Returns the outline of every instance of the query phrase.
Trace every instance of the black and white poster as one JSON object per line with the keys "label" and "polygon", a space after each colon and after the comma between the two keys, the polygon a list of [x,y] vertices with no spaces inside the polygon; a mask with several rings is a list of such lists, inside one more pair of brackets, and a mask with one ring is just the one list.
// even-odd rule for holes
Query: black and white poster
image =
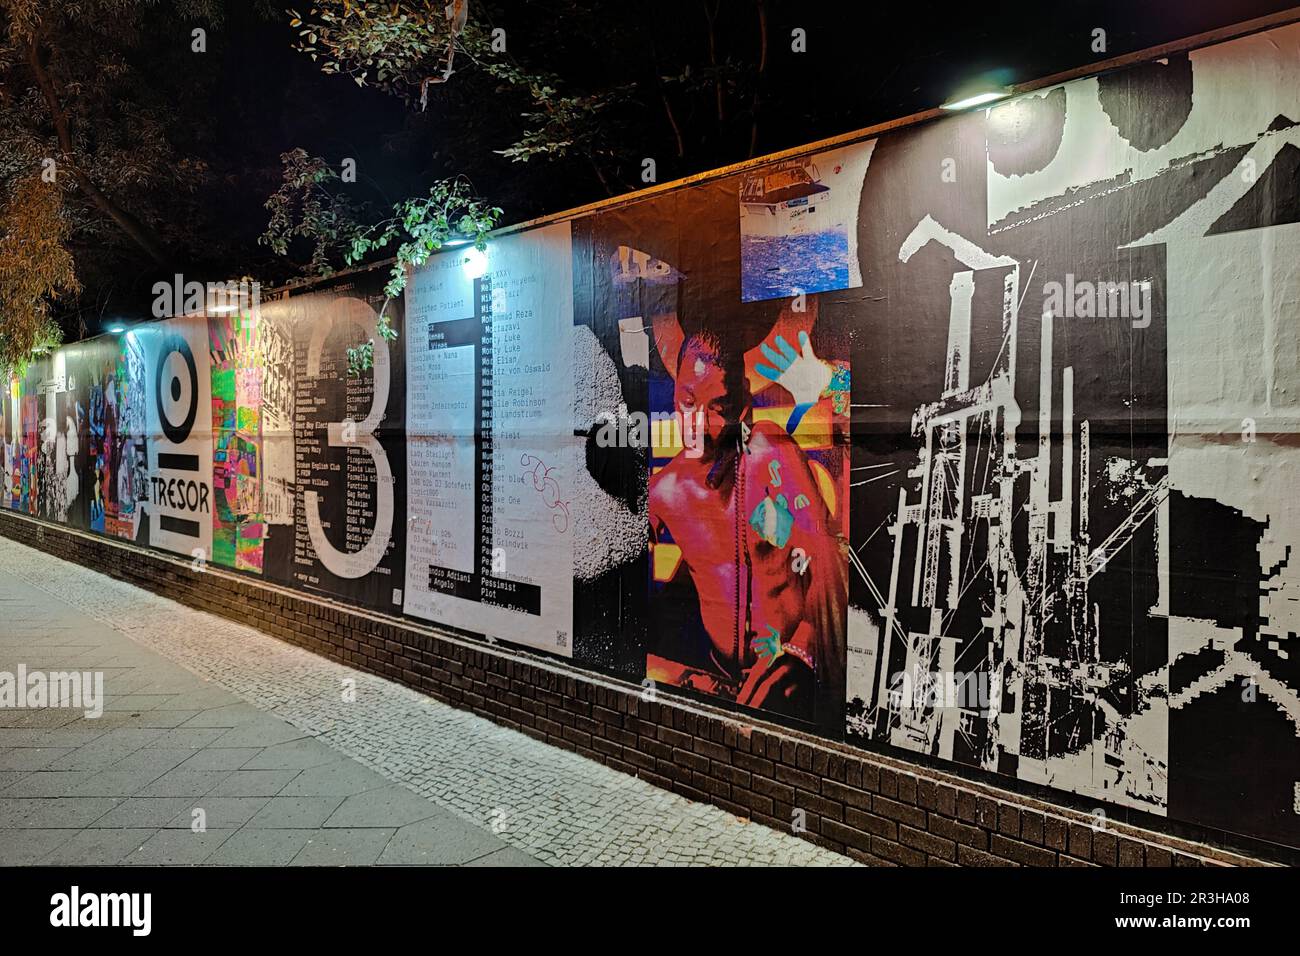
{"label": "black and white poster", "polygon": [[[378,610],[399,613],[403,605],[405,536],[405,444],[404,427],[405,371],[400,300],[383,295],[381,273],[369,273],[288,300],[293,331],[294,543],[289,572],[290,583],[303,589],[337,595]],[[349,370],[348,350],[374,343],[370,368]],[[382,309],[398,334],[393,340],[381,335],[379,319]]]}
{"label": "black and white poster", "polygon": [[828,307],[854,312],[861,322],[854,367],[854,585],[848,668],[848,735],[963,763],[1099,801],[1294,843],[1300,832],[1300,710],[1292,556],[1297,527],[1290,480],[1295,445],[1297,200],[1300,31],[1292,27],[1030,94],[947,122],[881,138],[864,182],[863,289],[823,297]]}
{"label": "black and white poster", "polygon": [[406,293],[408,382],[407,427],[409,542],[406,571],[407,613],[501,639],[540,647],[567,657],[573,649],[573,477],[576,443],[572,436],[573,380],[573,322],[570,227],[566,223],[501,238],[485,252],[452,249],[412,273]]}

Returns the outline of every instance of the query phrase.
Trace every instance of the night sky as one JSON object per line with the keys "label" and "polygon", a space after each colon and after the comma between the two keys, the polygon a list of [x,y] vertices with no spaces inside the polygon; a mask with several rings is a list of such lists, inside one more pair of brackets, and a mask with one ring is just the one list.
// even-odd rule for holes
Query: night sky
{"label": "night sky", "polygon": [[[216,58],[219,81],[204,86],[202,97],[177,107],[193,113],[192,142],[180,144],[209,163],[216,176],[197,201],[206,212],[191,223],[197,253],[179,256],[177,266],[217,277],[250,273],[270,286],[301,274],[300,264],[280,260],[256,242],[268,219],[263,203],[280,183],[279,153],[298,146],[336,163],[346,156],[357,159],[358,179],[350,194],[379,213],[401,199],[422,194],[435,178],[465,173],[481,196],[504,208],[504,223],[517,222],[641,187],[638,167],[625,165],[606,189],[581,158],[515,164],[492,151],[509,146],[524,128],[518,113],[528,105],[508,97],[468,66],[435,92],[423,114],[380,90],[359,88],[346,77],[323,75],[307,57],[291,49],[295,35],[285,14],[260,15],[233,1],[225,25],[210,32],[207,56]],[[768,0],[769,59],[762,83],[755,156],[785,149],[935,107],[973,77],[991,76],[1012,85],[1287,8],[1287,0],[1007,3],[924,5]],[[501,15],[515,56],[558,73],[575,88],[640,83],[706,61],[703,3],[625,4],[522,0]],[[717,128],[703,103],[678,103],[686,150],[676,157],[665,115],[649,96],[614,117],[630,155],[656,157],[660,182],[750,158],[750,118],[740,114]],[[68,330],[71,339],[144,307],[155,270],[144,263],[131,280],[85,291]],[[752,3],[724,0],[717,22],[719,55],[756,61],[757,33]],[[569,38],[566,46],[528,47],[536,17]],[[807,30],[808,52],[790,51],[792,28]],[[1095,54],[1090,47],[1094,27],[1107,30],[1107,51]]]}

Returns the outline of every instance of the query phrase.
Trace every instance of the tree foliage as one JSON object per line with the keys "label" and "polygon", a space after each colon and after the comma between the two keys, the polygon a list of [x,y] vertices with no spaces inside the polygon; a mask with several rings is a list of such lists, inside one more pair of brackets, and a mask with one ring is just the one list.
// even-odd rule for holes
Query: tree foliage
{"label": "tree foliage", "polygon": [[341,179],[339,172],[321,157],[311,156],[299,146],[280,155],[283,168],[281,185],[264,204],[271,217],[260,241],[281,257],[290,255],[290,245],[297,239],[305,240],[310,249],[310,257],[305,272],[319,276],[329,276],[335,269],[334,262],[347,257],[354,240],[363,232],[362,219],[366,211],[364,206],[354,201],[340,189]]}
{"label": "tree foliage", "polygon": [[21,370],[31,356],[48,350],[61,340],[60,330],[52,315],[52,305],[58,298],[80,290],[73,258],[67,247],[71,226],[65,211],[62,192],[56,184],[43,181],[37,173],[16,182],[0,207],[0,366],[7,370]]}
{"label": "tree foliage", "polygon": [[513,161],[526,162],[533,158],[558,159],[573,155],[608,158],[611,154],[605,122],[613,108],[628,98],[633,88],[630,83],[586,92],[565,92],[565,81],[554,71],[525,66],[508,54],[503,31],[490,25],[486,17],[470,17],[470,0],[408,0],[396,3],[359,0],[323,0],[309,8],[305,18],[291,9],[289,23],[299,31],[296,49],[311,56],[325,74],[345,74],[360,86],[372,85],[425,108],[430,86],[450,81],[457,62],[469,64],[503,88],[527,98],[528,106],[519,114],[526,124],[513,143],[495,151]]}
{"label": "tree foliage", "polygon": [[395,2],[370,3],[339,0],[335,2],[320,2],[307,9],[306,17],[290,9],[290,26],[298,31],[297,49],[318,62],[323,73],[348,75],[359,85],[371,84],[412,101],[427,102],[428,85],[445,82],[453,75],[457,41],[465,27],[469,0],[399,0]]}
{"label": "tree foliage", "polygon": [[[145,307],[153,277],[187,268],[193,261],[225,249],[229,239],[210,227],[221,213],[209,200],[215,181],[206,144],[217,134],[200,123],[220,79],[217,57],[194,52],[192,34],[197,27],[214,34],[226,22],[229,0],[0,0],[0,185],[16,210],[35,209],[50,201],[51,190],[43,188],[28,198],[22,192],[46,181],[31,178],[37,172],[52,178],[61,202],[59,238],[63,255],[53,256],[48,243],[27,247],[51,260],[72,260],[81,285],[63,284],[53,316],[78,335],[104,311],[135,312]],[[15,342],[29,341],[28,319],[11,312],[0,319],[0,334]]]}
{"label": "tree foliage", "polygon": [[462,177],[436,182],[425,197],[402,201],[396,205],[392,216],[354,235],[346,258],[349,264],[359,263],[367,255],[396,243],[395,258],[384,292],[391,297],[400,295],[404,289],[409,269],[423,265],[430,256],[452,241],[468,242],[481,251],[486,247],[487,234],[500,222],[502,210],[475,196],[467,179]]}
{"label": "tree foliage", "polygon": [[[186,240],[171,214],[178,198],[195,192],[207,173],[204,161],[177,148],[178,104],[159,83],[159,74],[140,65],[189,54],[190,25],[220,23],[224,6],[217,0],[183,0],[177,4],[140,3],[127,0],[0,0],[0,126],[7,130],[0,153],[0,175],[11,180],[53,158],[57,163],[57,175],[75,187],[68,197],[70,215],[99,239],[165,265],[174,242]],[[159,29],[171,30],[169,49],[151,58]],[[202,61],[185,64],[201,72]]]}
{"label": "tree foliage", "polygon": [[501,138],[491,149],[514,163],[584,164],[608,194],[645,185],[640,175],[644,158],[654,158],[663,171],[678,174],[755,154],[759,144],[759,122],[769,60],[768,0],[659,0],[650,16],[641,4],[596,4],[570,0],[545,4],[508,4],[482,0],[384,2],[380,0],[319,0],[303,15],[291,11],[291,21],[300,33],[298,46],[327,74],[345,74],[360,86],[373,86],[425,108],[432,85],[441,90],[468,83],[474,91],[462,99],[452,94],[443,98],[462,137],[496,110]]}
{"label": "tree foliage", "polygon": [[[469,181],[463,177],[436,181],[425,196],[398,202],[388,217],[368,225],[361,220],[367,210],[339,192],[341,173],[320,156],[310,156],[300,147],[282,154],[283,180],[280,188],[265,202],[271,218],[261,240],[279,255],[290,255],[292,242],[301,239],[312,248],[307,273],[325,277],[335,272],[335,260],[347,266],[356,266],[372,255],[392,248],[395,254],[385,292],[388,301],[402,294],[410,269],[417,268],[450,242],[469,242],[480,250],[485,248],[487,235],[499,222],[503,211],[476,196]],[[373,340],[349,351],[349,373],[355,375],[372,366]],[[379,314],[378,334],[389,340],[397,338],[387,315],[387,300]]]}

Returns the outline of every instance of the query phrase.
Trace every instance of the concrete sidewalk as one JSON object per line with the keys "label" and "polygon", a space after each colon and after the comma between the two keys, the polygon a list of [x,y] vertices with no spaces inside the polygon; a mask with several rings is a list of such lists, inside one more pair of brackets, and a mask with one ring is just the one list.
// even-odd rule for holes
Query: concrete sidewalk
{"label": "concrete sidewalk", "polygon": [[535,864],[535,860],[492,834],[386,778],[275,715],[246,704],[229,691],[199,677],[45,592],[6,574],[0,577],[0,671],[54,672],[63,671],[103,672],[106,701],[103,715],[93,719],[74,709],[0,709],[0,865],[224,864],[231,865],[454,864]]}
{"label": "concrete sidewalk", "polygon": [[72,709],[0,709],[0,865],[60,864],[351,865],[726,864],[848,865],[851,861],[792,836],[743,821],[434,701],[391,682],[333,663],[242,626],[187,607],[0,538],[0,672],[102,671],[106,704],[98,719]]}

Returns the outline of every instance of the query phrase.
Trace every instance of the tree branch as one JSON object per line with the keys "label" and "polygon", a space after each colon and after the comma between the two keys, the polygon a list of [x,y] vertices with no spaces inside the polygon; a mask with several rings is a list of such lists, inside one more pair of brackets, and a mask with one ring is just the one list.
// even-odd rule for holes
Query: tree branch
{"label": "tree branch", "polygon": [[753,158],[757,150],[758,138],[758,114],[761,96],[762,82],[767,65],[768,53],[768,31],[767,14],[764,0],[756,0],[756,10],[758,18],[760,45],[760,56],[755,83],[755,88],[751,106],[751,131],[749,153],[749,158]]}
{"label": "tree branch", "polygon": [[67,115],[62,108],[52,81],[47,71],[37,36],[33,34],[27,45],[27,61],[33,72],[39,89],[49,109],[62,154],[62,161],[72,172],[82,192],[106,215],[112,219],[135,244],[160,266],[168,266],[168,259],[159,241],[143,223],[108,197],[73,160],[74,148]]}
{"label": "tree branch", "polygon": [[685,157],[685,144],[682,132],[674,111],[665,91],[660,70],[660,65],[655,34],[651,28],[650,37],[652,63],[655,85],[660,97],[667,118],[673,132],[676,144],[676,154],[679,160]]}
{"label": "tree branch", "polygon": [[714,70],[714,84],[716,104],[716,111],[720,135],[722,125],[726,122],[723,86],[720,76],[717,72],[718,64],[717,60],[715,22],[720,10],[721,0],[716,4],[711,13],[707,0],[705,0],[704,10],[708,25],[708,43],[710,63]]}

